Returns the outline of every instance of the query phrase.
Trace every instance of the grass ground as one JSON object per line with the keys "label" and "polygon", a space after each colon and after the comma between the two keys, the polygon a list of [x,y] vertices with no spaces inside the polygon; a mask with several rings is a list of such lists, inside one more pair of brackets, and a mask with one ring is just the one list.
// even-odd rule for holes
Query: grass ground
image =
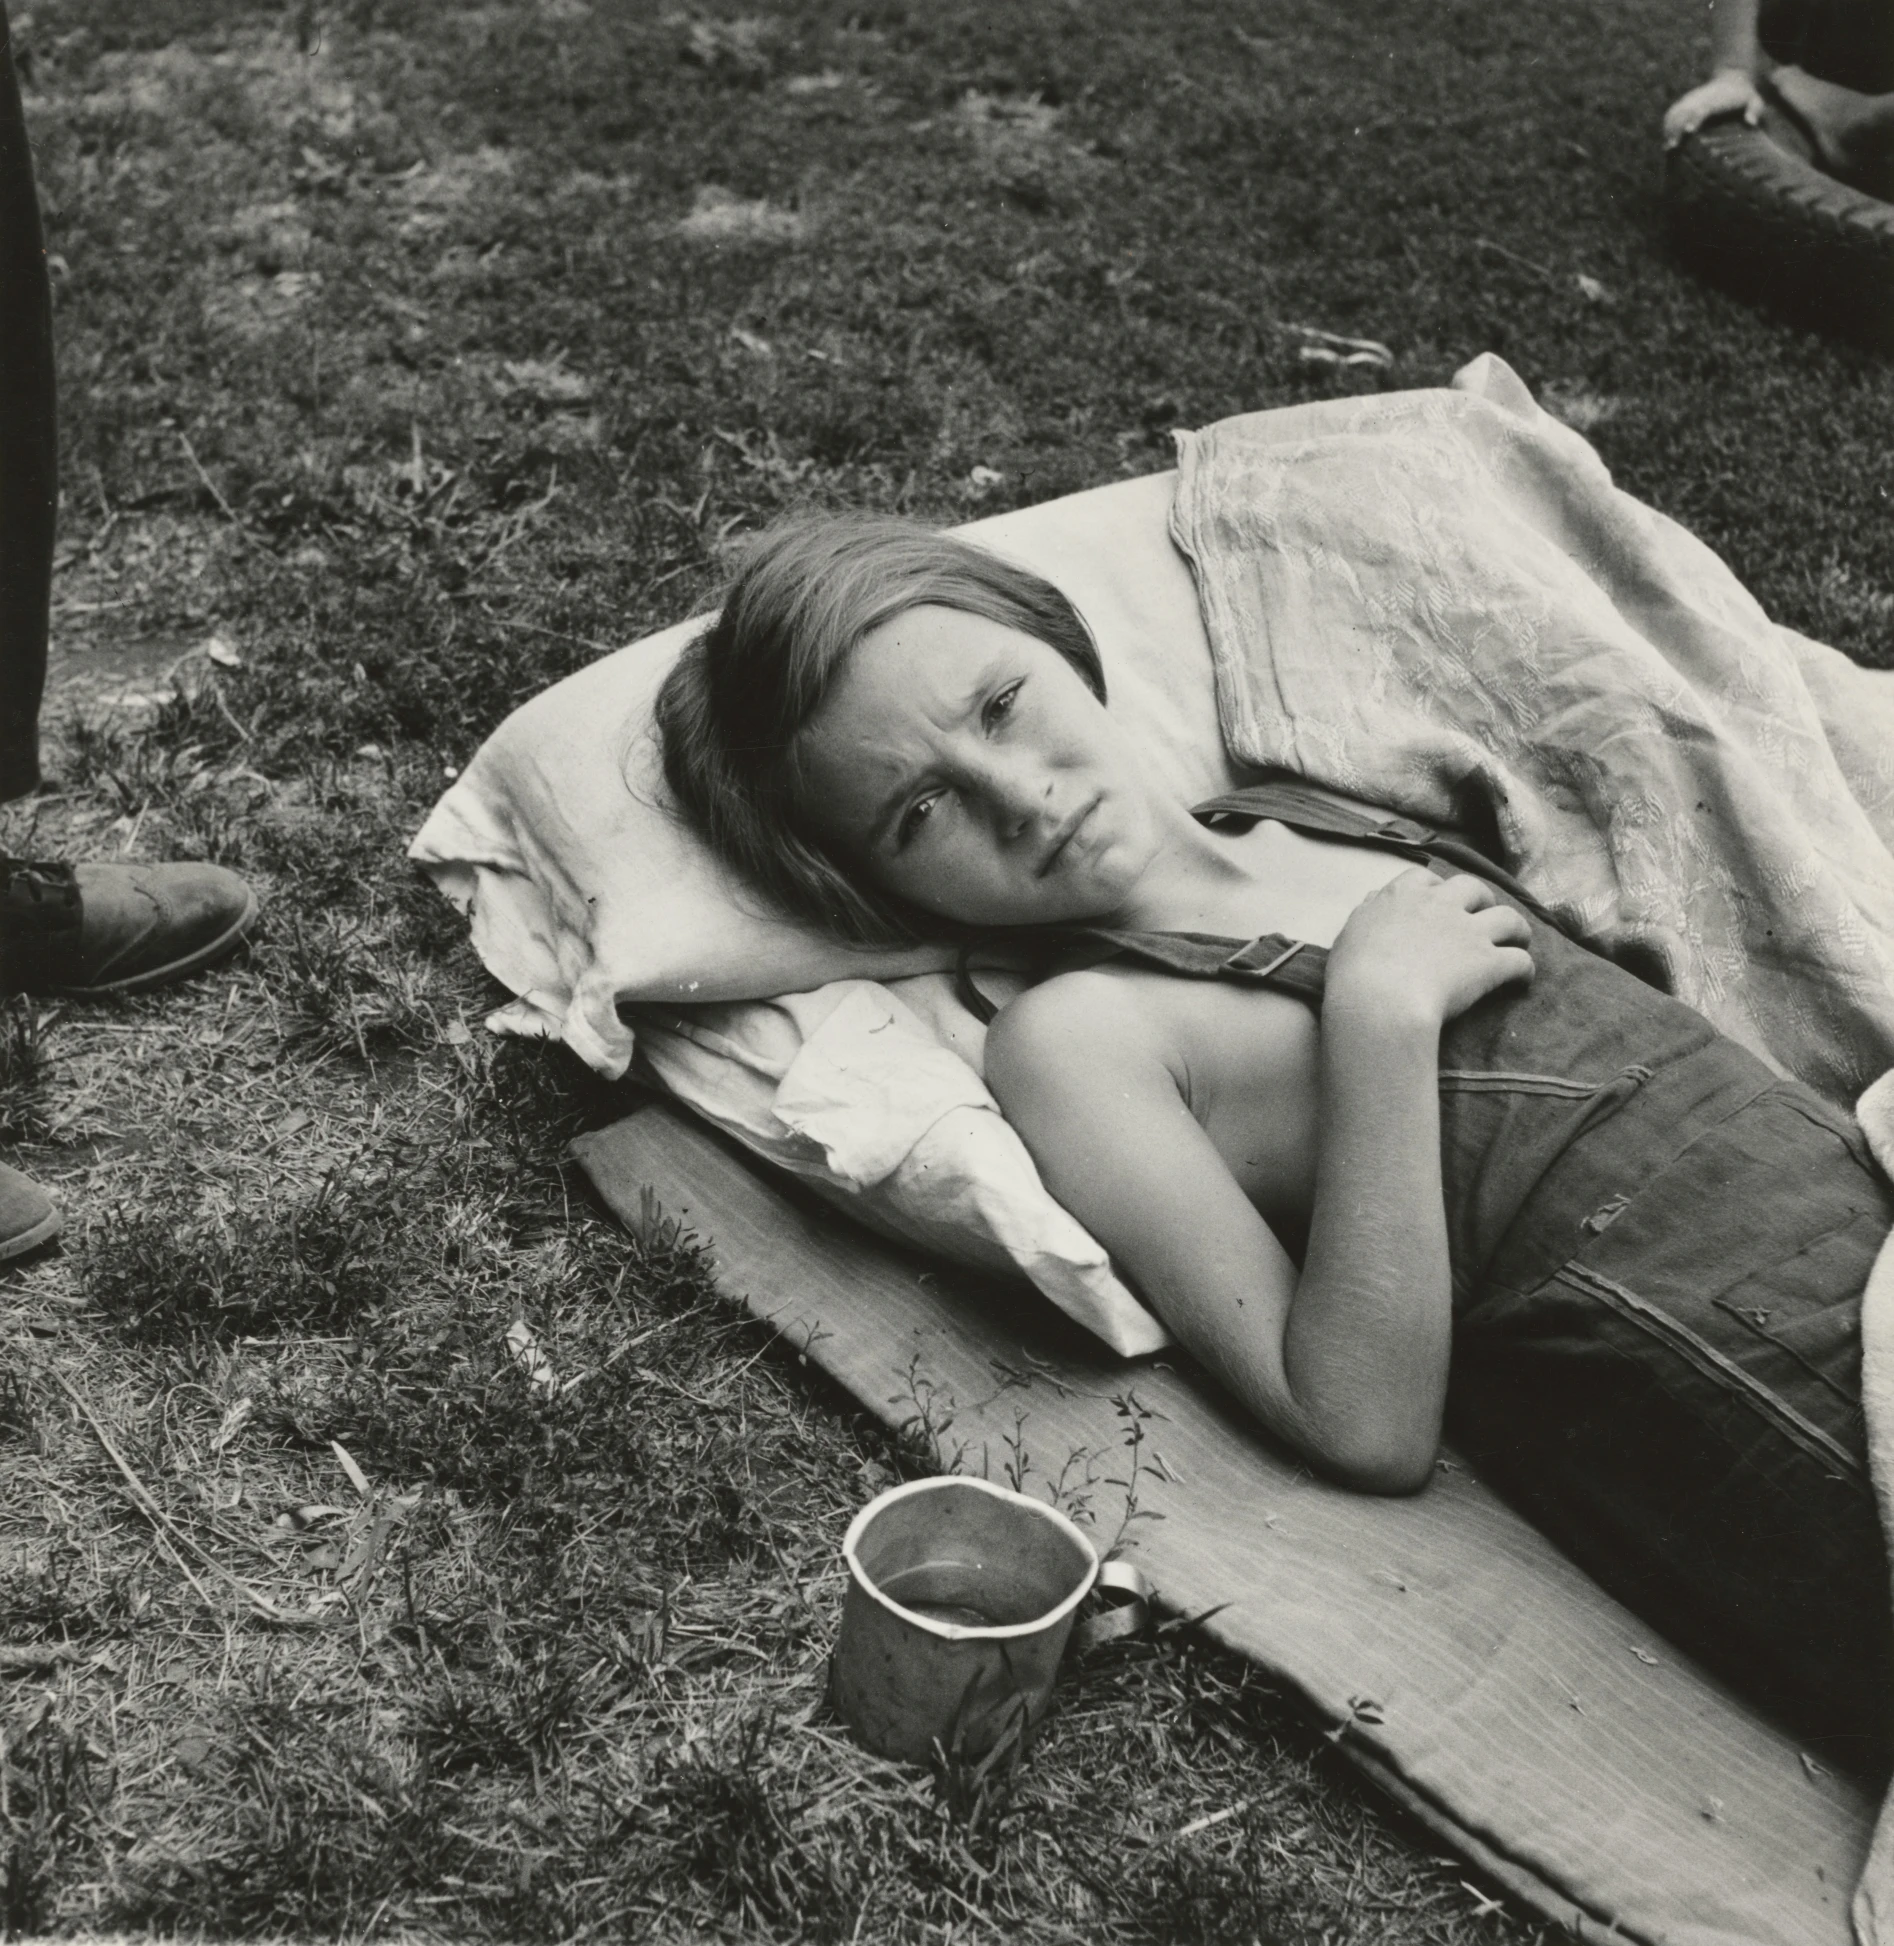
{"label": "grass ground", "polygon": [[[255,878],[269,916],[249,958],[175,993],[112,1005],[11,1006],[0,1023],[0,1141],[68,1202],[66,1245],[0,1279],[0,1932],[529,1938],[1525,1942],[1538,1932],[1360,1790],[1266,1684],[1176,1632],[1088,1657],[1028,1766],[977,1801],[856,1754],[818,1708],[846,1515],[911,1458],[712,1301],[695,1253],[661,1226],[629,1238],[591,1213],[560,1163],[565,1137],[620,1105],[561,1058],[480,1034],[492,989],[400,849],[444,778],[511,704],[610,645],[704,603],[729,537],[804,499],[959,518],[1166,464],[1168,428],[1353,385],[1436,383],[1480,349],[1501,350],[1641,493],[1722,549],[1781,617],[1874,663],[1894,663],[1894,370],[1753,313],[1678,276],[1660,248],[1652,133],[1663,102],[1695,73],[1695,9],[1629,0],[1235,0],[1165,8],[1119,0],[817,0],[673,11],[607,0],[28,0],[15,8],[57,284],[65,480],[48,789],[0,815],[9,852],[217,858]],[[1386,341],[1389,375],[1306,363],[1301,325]],[[505,1350],[518,1321],[578,1387],[548,1398]]]}

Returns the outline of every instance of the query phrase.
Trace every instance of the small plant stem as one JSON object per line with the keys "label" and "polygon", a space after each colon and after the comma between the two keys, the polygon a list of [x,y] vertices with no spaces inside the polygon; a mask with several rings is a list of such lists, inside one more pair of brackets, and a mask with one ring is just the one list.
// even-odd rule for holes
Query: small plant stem
{"label": "small plant stem", "polygon": [[218,708],[243,742],[251,742],[252,732],[244,726],[234,714],[222,692],[221,684],[213,677],[210,682],[211,694]]}
{"label": "small plant stem", "polygon": [[1558,288],[1562,282],[1554,271],[1488,238],[1481,236],[1474,239],[1475,246],[1497,255],[1531,272],[1548,284]]}
{"label": "small plant stem", "polygon": [[483,601],[481,610],[499,627],[519,630],[584,647],[600,655],[612,653],[624,645],[598,641],[516,618],[503,616]]}
{"label": "small plant stem", "polygon": [[261,1612],[277,1623],[292,1621],[275,1604],[214,1559],[171,1521],[120,1451],[93,1407],[63,1373],[54,1369],[52,1375],[87,1422],[101,1446],[127,1482],[133,1501],[158,1530],[160,1539],[187,1580],[210,1608],[218,1605],[184,1558],[181,1549],[189,1546],[212,1571],[224,1577]]}
{"label": "small plant stem", "polygon": [[202,464],[187,434],[180,428],[174,428],[187,458],[196,474],[228,521],[247,539],[248,535],[240,518]]}

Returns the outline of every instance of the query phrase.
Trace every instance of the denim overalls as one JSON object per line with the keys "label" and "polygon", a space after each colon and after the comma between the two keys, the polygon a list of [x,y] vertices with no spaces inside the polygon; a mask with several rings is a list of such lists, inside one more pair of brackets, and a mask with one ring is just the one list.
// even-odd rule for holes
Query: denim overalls
{"label": "denim overalls", "polygon": [[[1860,1394],[1859,1304],[1870,1266],[1894,1219],[1894,1198],[1851,1118],[1716,1032],[1701,1015],[1566,937],[1505,873],[1463,841],[1404,819],[1374,815],[1303,784],[1252,786],[1197,808],[1206,823],[1274,818],[1300,833],[1376,845],[1444,873],[1471,870],[1490,882],[1530,920],[1534,982],[1492,994],[1444,1028],[1440,1054],[1442,1165],[1456,1319],[1446,1427],[1456,1449],[1609,1591],[1838,1761],[1865,1772],[1886,1766],[1894,1695],[1888,1567],[1867,1471]],[[1252,941],[1091,930],[1058,935],[1061,948],[1291,991],[1319,1005],[1326,952],[1276,935]]]}

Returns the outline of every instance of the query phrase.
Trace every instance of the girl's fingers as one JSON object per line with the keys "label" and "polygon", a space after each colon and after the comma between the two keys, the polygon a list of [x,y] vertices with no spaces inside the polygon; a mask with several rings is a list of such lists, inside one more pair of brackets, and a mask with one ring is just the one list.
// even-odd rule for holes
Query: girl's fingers
{"label": "girl's fingers", "polygon": [[1496,903],[1477,914],[1487,929],[1488,937],[1498,946],[1522,946],[1529,942],[1531,935],[1530,923],[1524,914],[1511,906]]}
{"label": "girl's fingers", "polygon": [[1487,882],[1473,875],[1461,873],[1439,882],[1442,891],[1452,896],[1462,909],[1470,913],[1484,910],[1498,904],[1498,894]]}

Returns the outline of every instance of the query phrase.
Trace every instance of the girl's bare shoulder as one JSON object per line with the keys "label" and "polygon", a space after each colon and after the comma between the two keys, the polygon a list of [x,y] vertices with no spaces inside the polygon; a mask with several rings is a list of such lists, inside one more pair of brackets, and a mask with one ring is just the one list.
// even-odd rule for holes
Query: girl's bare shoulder
{"label": "girl's bare shoulder", "polygon": [[1119,1082],[1132,1071],[1166,1071],[1186,1098],[1195,1099],[1207,1085],[1259,1086],[1286,1067],[1301,1072],[1318,1028],[1306,1003],[1289,995],[1216,980],[1189,979],[1140,968],[1108,965],[1061,973],[1024,991],[1006,1006],[989,1027],[985,1061],[988,1080],[1005,1107],[1007,1088],[1041,1090],[1056,1076],[1062,1097],[1091,1083]]}
{"label": "girl's bare shoulder", "polygon": [[1002,1046],[1025,1052],[1036,1047],[1070,1047],[1075,1043],[1110,1043],[1128,1034],[1141,1044],[1162,1027],[1165,1012],[1163,988],[1179,985],[1177,980],[1131,967],[1104,965],[1055,974],[1007,1001],[986,1031],[989,1052],[997,1036]]}
{"label": "girl's bare shoulder", "polygon": [[1093,967],[1055,974],[1022,992],[1002,1009],[988,1028],[986,1059],[990,1071],[994,1063],[1035,1066],[1046,1059],[1069,1060],[1076,1052],[1098,1059],[1121,1052],[1131,1058],[1147,1057],[1167,1039],[1165,997],[1151,989],[1160,983],[1174,987],[1178,982],[1127,968]]}
{"label": "girl's bare shoulder", "polygon": [[1150,1108],[1180,1096],[1185,1068],[1174,1027],[1156,996],[1140,990],[1145,978],[1129,970],[1094,968],[1058,974],[1025,991],[1007,1005],[988,1027],[984,1075],[1002,1110],[1028,1138],[1058,1141],[1081,1127],[1092,1132],[1132,1100]]}

